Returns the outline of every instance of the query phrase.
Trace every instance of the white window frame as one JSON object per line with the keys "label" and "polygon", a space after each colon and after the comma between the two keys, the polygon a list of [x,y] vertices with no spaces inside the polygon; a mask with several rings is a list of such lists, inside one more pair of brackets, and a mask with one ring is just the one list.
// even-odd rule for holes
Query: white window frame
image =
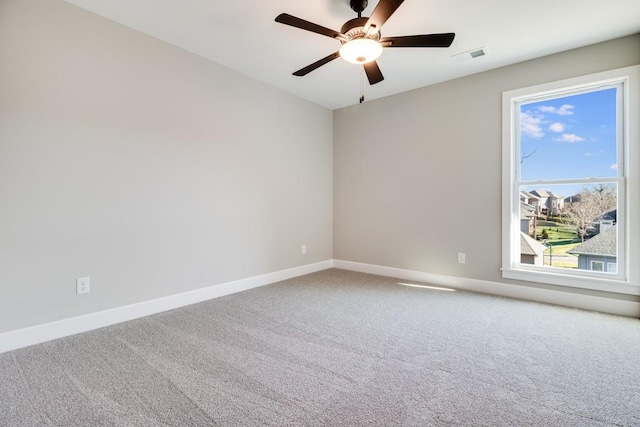
{"label": "white window frame", "polygon": [[[640,263],[630,263],[629,259],[640,259],[640,69],[640,65],[524,88],[503,92],[503,156],[502,163],[503,173],[502,198],[503,202],[502,253],[502,278],[618,293],[640,295]],[[618,177],[594,179],[593,182],[612,182],[618,184],[618,239],[621,243],[617,255],[617,272],[609,274],[591,271],[526,265],[520,263],[519,169],[520,160],[519,127],[519,106],[524,102],[529,102],[594,90],[598,87],[609,87],[618,84],[622,85],[618,95],[623,97],[623,107],[618,116],[618,128],[621,136],[618,140]],[[548,180],[544,183],[572,183],[576,181]]]}

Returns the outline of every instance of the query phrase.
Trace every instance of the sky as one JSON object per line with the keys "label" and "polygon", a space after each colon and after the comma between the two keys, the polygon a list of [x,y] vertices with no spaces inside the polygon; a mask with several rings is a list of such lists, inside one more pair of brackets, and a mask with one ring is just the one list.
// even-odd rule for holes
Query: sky
{"label": "sky", "polygon": [[[545,179],[565,179],[599,177],[615,177],[617,173],[616,152],[616,87],[602,90],[520,105],[521,181]],[[563,186],[555,188],[543,188],[568,196],[567,192],[575,191],[576,187]]]}

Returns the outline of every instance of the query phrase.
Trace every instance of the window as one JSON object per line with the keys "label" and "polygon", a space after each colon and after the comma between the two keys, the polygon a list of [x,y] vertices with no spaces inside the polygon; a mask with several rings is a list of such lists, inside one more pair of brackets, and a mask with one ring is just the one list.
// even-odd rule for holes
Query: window
{"label": "window", "polygon": [[637,266],[629,264],[628,259],[639,256],[637,221],[629,221],[630,215],[637,217],[640,193],[638,123],[628,119],[638,117],[638,94],[640,65],[623,69],[503,93],[503,277],[507,278],[623,293],[639,294]]}

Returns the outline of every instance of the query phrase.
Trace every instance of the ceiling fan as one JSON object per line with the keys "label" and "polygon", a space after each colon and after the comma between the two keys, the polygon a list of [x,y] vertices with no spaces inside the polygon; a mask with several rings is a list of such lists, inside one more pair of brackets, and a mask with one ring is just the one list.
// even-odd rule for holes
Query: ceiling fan
{"label": "ceiling fan", "polygon": [[357,13],[359,17],[347,21],[342,27],[340,32],[321,26],[285,13],[278,15],[274,21],[336,39],[342,44],[341,49],[293,73],[296,76],[303,76],[337,58],[341,57],[347,61],[356,64],[362,64],[368,80],[371,85],[381,82],[384,78],[378,65],[376,59],[382,54],[383,48],[416,47],[449,47],[454,39],[455,33],[428,34],[422,35],[391,37],[382,37],[380,31],[384,24],[405,0],[380,0],[370,17],[362,17],[362,13],[368,4],[368,0],[350,0],[350,7]]}

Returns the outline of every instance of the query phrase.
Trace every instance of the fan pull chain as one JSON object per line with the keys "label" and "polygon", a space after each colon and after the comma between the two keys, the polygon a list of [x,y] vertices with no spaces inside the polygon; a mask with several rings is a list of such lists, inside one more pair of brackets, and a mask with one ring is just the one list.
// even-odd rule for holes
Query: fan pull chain
{"label": "fan pull chain", "polygon": [[362,103],[364,102],[364,68],[360,73],[360,95],[359,102]]}

